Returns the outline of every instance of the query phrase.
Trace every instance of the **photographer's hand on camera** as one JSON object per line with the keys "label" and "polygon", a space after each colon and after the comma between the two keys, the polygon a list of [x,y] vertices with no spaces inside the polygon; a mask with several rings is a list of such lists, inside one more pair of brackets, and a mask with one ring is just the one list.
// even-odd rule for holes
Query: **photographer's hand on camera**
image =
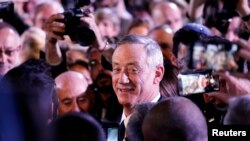
{"label": "photographer's hand on camera", "polygon": [[[51,65],[57,65],[62,61],[62,57],[61,53],[60,48],[57,43],[58,40],[62,40],[64,39],[63,35],[64,31],[65,31],[65,25],[62,23],[57,21],[64,19],[64,15],[62,14],[56,14],[54,15],[53,15],[48,19],[43,28],[45,30],[46,34],[46,50],[45,48],[46,59],[47,63],[48,63]],[[62,34],[60,34],[61,32]]]}
{"label": "photographer's hand on camera", "polygon": [[96,38],[96,40],[93,44],[92,46],[100,50],[104,50],[105,48],[105,42],[102,37],[98,27],[96,23],[95,18],[93,14],[94,13],[89,13],[87,17],[82,17],[80,20],[86,24],[88,24],[89,28],[93,30],[95,34]]}
{"label": "photographer's hand on camera", "polygon": [[62,40],[64,39],[63,34],[65,31],[65,27],[64,23],[60,22],[59,21],[64,19],[64,15],[62,14],[54,14],[56,15],[52,15],[46,22],[43,28],[46,32],[46,38],[50,41],[51,39],[51,43],[53,43],[52,41],[58,40]]}

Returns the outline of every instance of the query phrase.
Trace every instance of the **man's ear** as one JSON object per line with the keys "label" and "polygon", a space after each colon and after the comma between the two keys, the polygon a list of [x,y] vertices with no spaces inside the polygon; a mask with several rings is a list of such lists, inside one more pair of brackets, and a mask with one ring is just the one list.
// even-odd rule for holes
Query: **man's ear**
{"label": "man's ear", "polygon": [[158,65],[156,68],[154,81],[154,85],[155,84],[161,83],[160,82],[163,78],[165,70],[165,69],[163,65]]}
{"label": "man's ear", "polygon": [[176,67],[178,67],[177,59],[173,53],[172,52],[170,59],[171,64],[175,66]]}

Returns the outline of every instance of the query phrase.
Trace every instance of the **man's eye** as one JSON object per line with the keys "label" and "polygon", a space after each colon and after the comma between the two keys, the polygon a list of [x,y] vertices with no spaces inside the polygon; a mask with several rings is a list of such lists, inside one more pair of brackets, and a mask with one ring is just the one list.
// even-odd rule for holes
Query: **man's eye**
{"label": "man's eye", "polygon": [[84,103],[88,102],[88,98],[84,97],[81,97],[77,99],[78,103],[81,103],[79,104]]}
{"label": "man's eye", "polygon": [[134,74],[139,72],[139,69],[135,67],[131,67],[129,68],[128,69],[129,74],[130,73],[134,73]]}
{"label": "man's eye", "polygon": [[70,106],[72,102],[71,100],[64,100],[62,103],[67,106]]}
{"label": "man's eye", "polygon": [[5,50],[4,53],[9,56],[13,54],[12,53],[16,50]]}
{"label": "man's eye", "polygon": [[119,73],[121,69],[119,68],[113,68],[113,73]]}

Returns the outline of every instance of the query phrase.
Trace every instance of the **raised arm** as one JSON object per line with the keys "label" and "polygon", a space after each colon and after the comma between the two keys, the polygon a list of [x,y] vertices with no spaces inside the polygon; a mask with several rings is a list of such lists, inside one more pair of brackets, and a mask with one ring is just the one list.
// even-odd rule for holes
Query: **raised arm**
{"label": "raised arm", "polygon": [[[46,62],[51,65],[59,65],[62,60],[62,56],[59,45],[57,43],[58,40],[63,40],[63,34],[65,29],[65,25],[63,23],[56,21],[62,19],[65,17],[61,14],[55,14],[57,15],[52,15],[47,21],[43,27],[46,33],[46,46],[45,48]],[[61,33],[61,35],[59,34],[57,34],[54,32]]]}
{"label": "raised arm", "polygon": [[204,4],[205,2],[205,0],[190,0],[190,2],[188,6],[188,10],[187,12],[189,13],[187,13],[189,17],[190,22],[191,21],[195,21],[200,18],[202,17]]}
{"label": "raised arm", "polygon": [[236,8],[236,10],[245,23],[248,29],[250,29],[250,10],[248,0],[238,0]]}

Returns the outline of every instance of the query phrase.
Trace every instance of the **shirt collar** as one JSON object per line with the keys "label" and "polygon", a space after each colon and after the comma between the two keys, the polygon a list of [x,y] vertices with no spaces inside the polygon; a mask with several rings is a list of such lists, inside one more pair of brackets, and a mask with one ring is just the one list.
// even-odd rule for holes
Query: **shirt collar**
{"label": "shirt collar", "polygon": [[158,93],[158,95],[150,102],[154,103],[157,103],[161,97],[160,93]]}
{"label": "shirt collar", "polygon": [[[160,93],[158,93],[158,95],[150,102],[154,103],[158,102],[161,97]],[[122,117],[120,123],[124,120],[126,121],[127,118],[123,109]],[[129,116],[130,116],[130,115],[129,114]],[[126,125],[126,124],[125,123],[125,125]]]}

